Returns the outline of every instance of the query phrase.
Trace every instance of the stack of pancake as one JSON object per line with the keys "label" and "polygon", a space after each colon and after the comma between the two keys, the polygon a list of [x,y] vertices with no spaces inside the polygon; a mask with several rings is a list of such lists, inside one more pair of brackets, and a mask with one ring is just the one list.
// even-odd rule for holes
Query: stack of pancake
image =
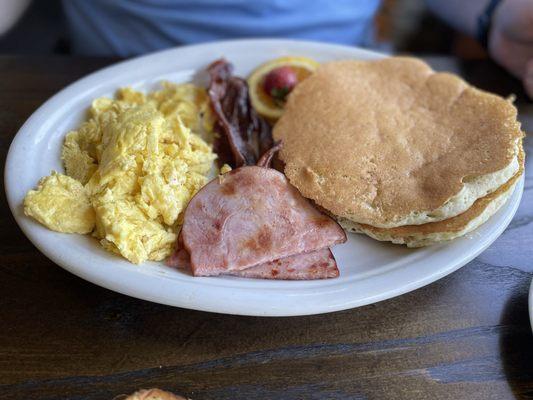
{"label": "stack of pancake", "polygon": [[418,247],[449,240],[466,234],[481,225],[505,203],[523,172],[524,156],[522,145],[523,136],[512,101],[474,88],[455,75],[436,72],[420,60],[400,56],[374,61],[340,61],[324,64],[310,77],[297,86],[289,97],[284,114],[275,126],[273,136],[284,144],[280,157],[285,164],[285,175],[300,192],[338,220],[345,229],[366,234],[376,239]]}

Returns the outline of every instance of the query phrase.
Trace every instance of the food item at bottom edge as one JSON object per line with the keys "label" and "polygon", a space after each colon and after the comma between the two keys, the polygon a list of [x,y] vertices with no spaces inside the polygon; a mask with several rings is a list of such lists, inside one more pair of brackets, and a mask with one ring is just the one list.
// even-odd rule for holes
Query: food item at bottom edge
{"label": "food item at bottom edge", "polygon": [[221,163],[227,163],[234,167],[239,167],[245,165],[254,165],[260,157],[271,147],[273,142],[270,127],[266,121],[256,113],[250,102],[247,82],[241,78],[232,75],[233,67],[225,60],[221,59],[214,62],[208,67],[208,71],[210,79],[208,91],[214,113],[217,121],[215,127],[218,137],[215,144],[215,148]]}
{"label": "food item at bottom edge", "polygon": [[300,57],[288,56],[271,60],[261,65],[253,71],[247,80],[250,92],[250,96],[252,104],[258,113],[270,120],[275,121],[283,114],[285,102],[288,95],[295,87],[314,72],[318,68],[319,64],[315,61],[306,57]]}
{"label": "food item at bottom edge", "polygon": [[239,168],[221,176],[208,184],[192,199],[185,213],[183,225],[174,255],[166,262],[171,265],[190,268],[194,276],[213,276],[225,274],[273,279],[319,279],[338,276],[338,272],[329,247],[346,241],[346,234],[337,223],[316,209],[289,184],[283,174],[268,167],[273,154],[277,149],[276,145],[258,162],[258,166],[248,166]]}
{"label": "food item at bottom edge", "polygon": [[520,169],[519,154],[523,135],[516,117],[516,109],[510,101],[474,88],[454,75],[435,72],[421,60],[399,57],[373,61],[338,61],[322,65],[313,75],[297,86],[289,98],[285,112],[274,128],[274,138],[285,142],[279,158],[285,163],[285,173],[292,184],[348,228],[350,223],[388,229],[410,225],[418,225],[446,220],[468,211],[475,201],[495,191],[511,179]]}
{"label": "food item at bottom edge", "polygon": [[129,396],[121,396],[112,400],[119,400],[121,397],[125,400],[188,400],[181,396],[176,395],[172,393],[158,389],[142,389]]}
{"label": "food item at bottom edge", "polygon": [[[206,90],[190,84],[176,85],[164,82],[162,89],[146,94],[127,88],[118,90],[117,99],[103,98],[94,100],[89,111],[89,119],[78,128],[66,135],[62,151],[67,176],[54,173],[43,181],[47,185],[37,194],[31,190],[25,199],[26,214],[35,218],[48,228],[65,232],[93,233],[105,249],[123,256],[133,263],[141,263],[146,260],[162,260],[170,254],[176,238],[176,227],[181,223],[182,213],[191,197],[207,182],[216,158],[211,146],[214,123]],[[36,207],[46,203],[46,207]]]}

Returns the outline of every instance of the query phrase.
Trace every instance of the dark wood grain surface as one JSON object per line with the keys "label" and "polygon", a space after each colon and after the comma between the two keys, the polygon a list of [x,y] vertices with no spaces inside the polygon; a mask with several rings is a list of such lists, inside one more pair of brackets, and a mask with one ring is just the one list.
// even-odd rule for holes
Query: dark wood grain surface
{"label": "dark wood grain surface", "polygon": [[[106,399],[141,388],[158,387],[186,395],[196,400],[210,399],[494,399],[533,398],[533,340],[528,314],[528,292],[533,270],[533,168],[528,160],[526,188],[520,209],[508,229],[489,249],[462,269],[433,284],[397,298],[357,309],[325,315],[290,318],[253,318],[197,312],[154,304],[121,295],[86,282],[66,272],[48,260],[21,233],[10,213],[2,189],[0,220],[0,400],[41,399]],[[2,167],[10,142],[25,119],[48,97],[75,79],[110,62],[96,59],[0,57],[0,151]],[[505,94],[518,90],[518,85],[490,63],[459,64],[452,59],[430,59],[437,68],[455,70],[475,82]],[[529,104],[521,104],[522,119],[533,128],[533,112]],[[533,152],[532,139],[526,139],[529,154]]]}

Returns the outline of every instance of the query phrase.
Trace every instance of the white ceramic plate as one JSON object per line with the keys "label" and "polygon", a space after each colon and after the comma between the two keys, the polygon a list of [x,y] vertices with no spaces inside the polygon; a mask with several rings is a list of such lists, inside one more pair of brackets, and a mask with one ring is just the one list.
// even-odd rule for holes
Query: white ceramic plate
{"label": "white ceramic plate", "polygon": [[122,62],[94,73],[69,86],[51,98],[32,115],[16,135],[8,155],[5,172],[5,186],[10,207],[19,225],[30,240],[49,258],[67,270],[93,283],[127,295],[155,302],[192,309],[234,314],[265,316],[290,316],[323,313],[361,306],[403,294],[433,282],[463,266],[490,245],[503,231],[511,220],[518,206],[523,188],[522,180],[511,198],[503,208],[473,234],[448,244],[413,250],[400,246],[378,242],[364,236],[349,234],[347,243],[333,248],[342,274],[338,279],[317,281],[274,281],[243,279],[230,277],[196,278],[166,267],[161,263],[148,262],[138,267],[103,250],[96,241],[88,236],[62,234],[50,231],[24,215],[21,204],[27,191],[35,186],[39,179],[54,170],[63,171],[60,159],[60,150],[65,133],[83,120],[85,111],[93,99],[102,96],[112,96],[117,88],[128,85],[141,89],[151,89],[163,79],[179,82],[187,81],[212,61],[224,56],[234,64],[238,75],[245,76],[260,63],[279,56],[290,55],[308,56],[322,62],[337,59],[376,59],[383,55],[356,48],[307,42],[279,40],[246,40],[214,43],[173,49]]}
{"label": "white ceramic plate", "polygon": [[529,311],[530,323],[533,331],[533,280],[531,281],[529,292],[529,298],[528,305]]}

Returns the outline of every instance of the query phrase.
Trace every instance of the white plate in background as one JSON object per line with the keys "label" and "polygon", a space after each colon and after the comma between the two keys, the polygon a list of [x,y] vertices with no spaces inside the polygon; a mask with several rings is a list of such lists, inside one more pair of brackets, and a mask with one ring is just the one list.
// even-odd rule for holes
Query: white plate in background
{"label": "white plate in background", "polygon": [[533,279],[530,285],[529,294],[528,307],[529,311],[530,323],[533,331]]}

